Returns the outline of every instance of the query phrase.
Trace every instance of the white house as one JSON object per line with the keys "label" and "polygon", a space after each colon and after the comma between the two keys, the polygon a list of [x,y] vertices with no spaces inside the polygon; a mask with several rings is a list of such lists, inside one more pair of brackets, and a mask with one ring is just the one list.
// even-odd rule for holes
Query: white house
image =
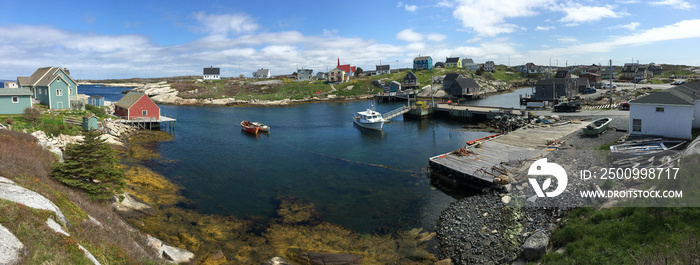
{"label": "white house", "polygon": [[691,139],[692,135],[692,129],[696,128],[700,128],[700,91],[700,82],[691,82],[683,85],[671,88],[645,96],[636,99],[630,102],[629,133],[639,135],[647,135],[660,136],[670,138]]}
{"label": "white house", "polygon": [[213,67],[203,68],[203,79],[206,80],[220,80],[220,68],[215,68],[212,66]]}
{"label": "white house", "polygon": [[264,69],[262,68],[253,73],[253,78],[258,79],[266,79],[271,78],[271,76],[270,69]]}

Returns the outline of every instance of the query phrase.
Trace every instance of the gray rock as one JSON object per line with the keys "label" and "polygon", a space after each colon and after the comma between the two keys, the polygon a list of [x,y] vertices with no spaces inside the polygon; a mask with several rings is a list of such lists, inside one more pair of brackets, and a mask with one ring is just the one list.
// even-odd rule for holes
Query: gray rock
{"label": "gray rock", "polygon": [[535,261],[540,259],[544,255],[549,244],[549,237],[544,231],[540,231],[531,235],[525,242],[522,247],[523,254],[528,261]]}
{"label": "gray rock", "polygon": [[193,263],[196,259],[194,253],[188,251],[183,249],[166,245],[160,240],[150,235],[147,235],[148,242],[157,252],[157,254],[167,260],[177,263]]}
{"label": "gray rock", "polygon": [[154,207],[147,203],[141,200],[127,192],[125,192],[122,194],[124,198],[120,203],[118,198],[115,195],[115,201],[112,205],[112,209],[118,213],[126,217],[138,218],[142,218],[146,215],[155,216],[157,215],[157,211]]}
{"label": "gray rock", "polygon": [[10,231],[0,224],[0,264],[4,264],[11,265],[18,263],[24,251],[24,246]]}
{"label": "gray rock", "polygon": [[3,199],[22,204],[30,208],[53,211],[61,224],[67,225],[68,222],[66,218],[57,206],[47,198],[38,193],[17,185],[10,180],[2,177],[0,177],[0,199]]}
{"label": "gray rock", "polygon": [[501,200],[504,204],[508,204],[511,200],[511,197],[507,195],[505,197],[504,195],[501,199]]}

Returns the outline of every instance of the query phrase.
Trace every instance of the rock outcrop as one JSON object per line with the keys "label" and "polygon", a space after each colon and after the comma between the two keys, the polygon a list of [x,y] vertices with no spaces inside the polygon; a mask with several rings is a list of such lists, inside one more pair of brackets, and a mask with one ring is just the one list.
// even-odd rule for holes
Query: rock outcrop
{"label": "rock outcrop", "polygon": [[22,204],[31,208],[51,211],[55,213],[58,221],[67,226],[68,221],[62,212],[55,204],[45,197],[38,193],[20,186],[16,185],[13,181],[3,177],[0,177],[0,199],[3,199]]}
{"label": "rock outcrop", "polygon": [[20,240],[15,236],[10,231],[0,224],[0,264],[14,265],[18,263],[22,256],[24,251],[24,246]]}
{"label": "rock outcrop", "polygon": [[121,197],[123,198],[120,203],[119,198],[115,197],[115,201],[112,205],[112,209],[121,215],[127,218],[135,218],[139,219],[145,217],[146,215],[153,216],[157,216],[157,211],[154,207],[147,203],[139,199],[128,192],[124,192]]}
{"label": "rock outcrop", "polygon": [[155,248],[159,256],[160,256],[167,260],[180,264],[194,263],[196,261],[195,256],[193,253],[183,249],[166,245],[160,240],[150,235],[147,235],[148,239],[150,245]]}
{"label": "rock outcrop", "polygon": [[522,251],[525,258],[529,261],[535,261],[540,259],[546,252],[549,242],[549,237],[545,231],[538,231],[530,236],[524,243],[522,247]]}

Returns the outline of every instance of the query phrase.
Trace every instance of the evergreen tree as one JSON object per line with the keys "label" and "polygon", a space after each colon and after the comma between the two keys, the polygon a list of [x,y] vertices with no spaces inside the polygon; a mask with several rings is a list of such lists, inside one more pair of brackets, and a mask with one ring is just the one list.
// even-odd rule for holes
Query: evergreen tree
{"label": "evergreen tree", "polygon": [[63,163],[55,163],[52,171],[51,176],[63,183],[67,185],[85,190],[93,199],[109,199],[114,194],[120,193],[125,184],[123,180],[124,174],[123,170],[118,167],[118,162],[115,151],[105,143],[105,140],[100,138],[101,133],[95,130],[91,130],[83,133],[84,138],[80,144],[69,144],[66,148],[65,154],[68,156]]}

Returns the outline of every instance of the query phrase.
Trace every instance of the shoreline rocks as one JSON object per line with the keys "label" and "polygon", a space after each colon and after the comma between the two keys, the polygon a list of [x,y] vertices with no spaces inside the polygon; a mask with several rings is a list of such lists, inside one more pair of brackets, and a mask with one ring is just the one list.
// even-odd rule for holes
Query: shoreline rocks
{"label": "shoreline rocks", "polygon": [[0,264],[10,264],[8,265],[18,264],[25,251],[24,244],[10,231],[6,228],[0,224]]}

